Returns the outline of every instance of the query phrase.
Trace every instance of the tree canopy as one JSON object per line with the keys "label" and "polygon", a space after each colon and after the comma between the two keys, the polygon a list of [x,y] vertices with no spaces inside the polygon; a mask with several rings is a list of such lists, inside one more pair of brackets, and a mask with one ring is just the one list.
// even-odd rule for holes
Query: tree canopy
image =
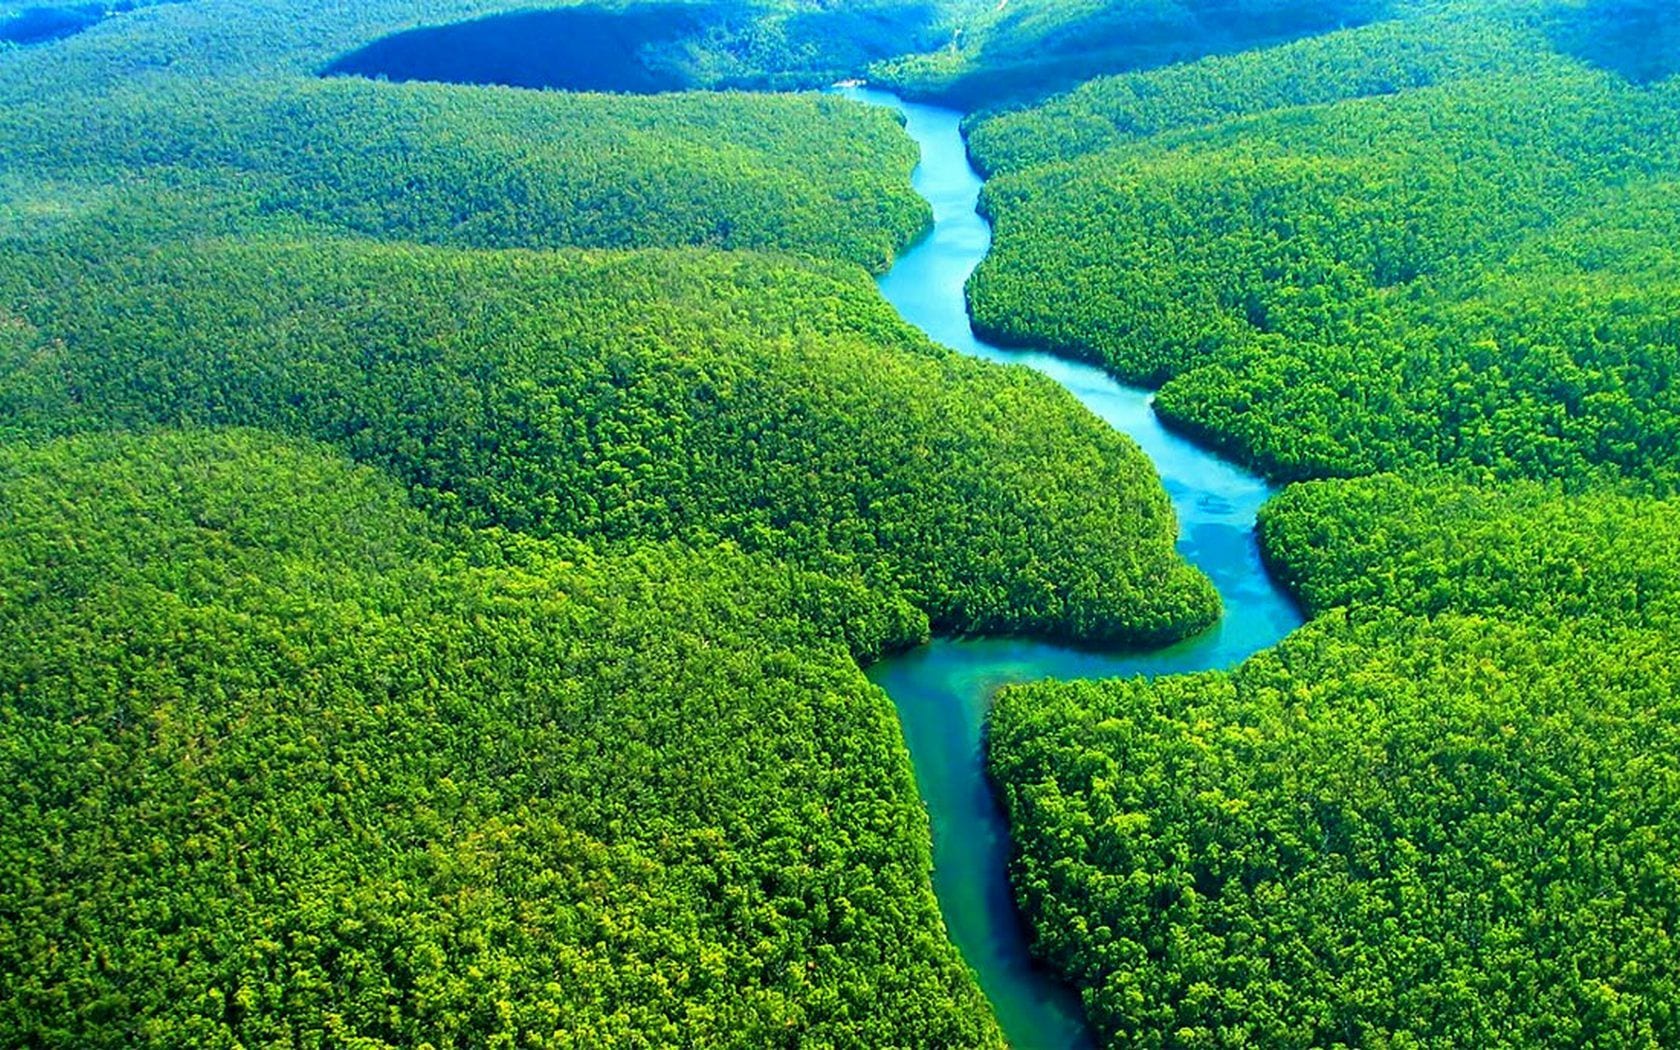
{"label": "tree canopy", "polygon": [[1097,1032],[1113,1046],[1669,1046],[1680,1036],[1680,958],[1671,947],[1676,915],[1677,654],[1671,633],[1635,628],[1540,627],[1449,615],[1426,620],[1385,613],[1355,624],[1332,614],[1235,672],[1141,682],[1051,683],[1007,690],[994,710],[990,757],[1019,836],[1016,882],[1044,955],[1080,983]]}
{"label": "tree canopy", "polygon": [[[1637,3],[1462,5],[1267,49],[1095,82],[1038,107],[970,120],[971,148],[994,176],[985,195],[999,243],[969,287],[976,319],[999,337],[1083,356],[1160,387],[1155,409],[1172,424],[1292,484],[1260,514],[1266,561],[1316,619],[1294,637],[1229,673],[1107,683],[1047,683],[1005,690],[995,706],[987,754],[1020,848],[1012,876],[1040,953],[1078,986],[1107,1046],[1667,1046],[1680,1039],[1675,919],[1677,621],[1676,450],[1676,155],[1671,146],[1680,87]],[[1650,44],[1615,56],[1609,40]]]}
{"label": "tree canopy", "polygon": [[73,249],[17,258],[19,311],[46,345],[0,382],[22,434],[179,423],[253,426],[327,441],[403,480],[421,503],[449,521],[616,543],[674,538],[709,545],[721,537],[816,570],[862,576],[924,608],[942,630],[1032,631],[1080,639],[1143,642],[1183,636],[1217,617],[1212,587],[1176,556],[1173,512],[1143,454],[1038,374],[974,362],[934,347],[900,323],[858,270],[738,254],[461,252],[321,239],[280,245],[240,239],[76,260]]}
{"label": "tree canopy", "polygon": [[24,1045],[600,1046],[999,1045],[976,990],[945,937],[928,884],[928,834],[891,706],[853,661],[926,634],[925,618],[868,590],[719,549],[646,546],[611,557],[503,533],[458,534],[434,525],[387,479],[323,447],[240,430],[84,437],[0,450],[0,847],[8,877],[0,882],[0,1042]]}

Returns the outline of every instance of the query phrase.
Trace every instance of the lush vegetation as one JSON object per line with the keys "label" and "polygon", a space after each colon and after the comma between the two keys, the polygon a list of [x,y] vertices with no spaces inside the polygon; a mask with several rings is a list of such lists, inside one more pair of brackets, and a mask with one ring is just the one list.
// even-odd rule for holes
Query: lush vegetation
{"label": "lush vegetation", "polygon": [[1013,876],[1044,955],[1081,985],[1092,1021],[1111,1046],[1668,1046],[1680,1037],[1680,958],[1671,938],[1679,915],[1673,842],[1679,840],[1680,544],[1675,504],[1633,494],[1525,483],[1494,488],[1454,480],[1375,477],[1294,485],[1264,510],[1261,531],[1271,562],[1319,618],[1280,647],[1227,674],[1099,684],[1046,684],[1005,691],[994,710],[989,756],[1021,845]]}
{"label": "lush vegetation", "polygon": [[[1641,86],[1552,50],[1544,21],[1456,12],[1451,23],[1434,18],[1374,27],[1263,52],[1093,85],[1041,110],[979,123],[974,147],[1001,176],[987,188],[999,244],[970,287],[978,323],[1002,339],[1043,344],[1102,361],[1132,379],[1165,384],[1157,404],[1167,419],[1275,475],[1288,478],[1445,464],[1471,466],[1502,477],[1634,477],[1671,484],[1676,439],[1669,376],[1675,344],[1672,186],[1680,176],[1680,155],[1664,130],[1680,119],[1680,87],[1672,80]],[[1049,162],[1044,151],[1067,148],[1073,159]],[[1233,88],[1215,105],[1209,83]],[[1052,130],[1029,142],[1032,120]]]}
{"label": "lush vegetation", "polygon": [[[1040,376],[955,358],[904,327],[869,283],[928,222],[908,179],[916,153],[889,113],[822,96],[580,94],[319,75],[362,48],[512,48],[513,67],[601,10],[494,22],[528,5],[501,1],[195,0],[103,8],[63,40],[0,44],[0,839],[0,1043],[41,1046],[998,1046],[1001,1037],[941,925],[930,889],[927,829],[890,704],[857,667],[940,629],[1018,630],[1137,645],[1185,635],[1217,615],[1212,588],[1174,555],[1170,507],[1142,456]],[[629,11],[570,55],[675,77],[637,85],[590,68],[599,88],[816,84],[949,30],[931,5],[786,3],[696,13],[698,33],[647,50]]]}
{"label": "lush vegetation", "polygon": [[1652,626],[1675,623],[1680,607],[1680,505],[1601,489],[1567,494],[1555,487],[1527,483],[1490,488],[1457,482],[1424,483],[1386,475],[1367,478],[1314,482],[1290,487],[1262,511],[1261,528],[1265,549],[1280,576],[1314,613],[1339,607],[1390,608],[1420,616],[1460,613],[1553,623],[1603,620]]}
{"label": "lush vegetation", "polygon": [[[829,98],[692,95],[650,98],[307,80],[233,85],[210,94],[189,82],[23,107],[0,114],[0,128],[17,171],[84,185],[76,210],[94,214],[133,201],[119,220],[100,219],[103,226],[171,226],[178,231],[245,231],[297,224],[370,236],[475,247],[668,247],[771,248],[845,259],[880,270],[927,222],[926,206],[907,186],[916,153],[889,114]],[[61,134],[66,120],[78,122],[80,135]],[[112,183],[123,186],[117,202],[110,200]]]}
{"label": "lush vegetation", "polygon": [[1112,1045],[1670,1046],[1680,1035],[1675,843],[1679,838],[1680,520],[1675,503],[1624,492],[1533,484],[1491,487],[1454,480],[1378,476],[1293,485],[1263,511],[1262,534],[1271,561],[1318,619],[1295,637],[1230,674],[1102,684],[1045,684],[1005,692],[994,711],[990,757],[1018,831],[1017,890],[1035,922],[1039,950],[1082,985],[1091,1017]]}
{"label": "lush vegetation", "polygon": [[1637,629],[1545,628],[1449,615],[1430,621],[1385,614],[1354,625],[1332,615],[1234,673],[1108,684],[1047,684],[1006,691],[994,711],[991,755],[1019,834],[1018,886],[1044,953],[1083,985],[1090,1016],[1110,1046],[1669,1046],[1680,1038],[1680,956],[1672,948],[1680,894],[1672,847],[1680,833],[1679,658],[1670,632]]}
{"label": "lush vegetation", "polygon": [[[65,41],[13,50],[0,63],[0,139],[8,159],[0,185],[0,221],[29,232],[42,217],[85,216],[108,226],[143,222],[150,237],[205,230],[242,233],[279,225],[470,247],[709,247],[789,250],[881,269],[927,224],[927,209],[905,178],[917,155],[890,114],[825,98],[689,94],[642,98],[317,78],[339,56],[386,33],[413,27],[420,13],[405,0],[342,5],[298,0],[196,0],[132,10]],[[495,13],[514,6],[494,0],[459,0],[425,7],[427,22]],[[813,13],[796,3],[767,12],[786,22]],[[502,35],[541,43],[542,34],[515,26]],[[108,221],[100,213],[131,202],[130,214]]]}
{"label": "lush vegetation", "polygon": [[1267,560],[1317,620],[1280,647],[1229,673],[1102,684],[1043,684],[1005,691],[995,708],[988,754],[1021,847],[1013,875],[1041,954],[1078,984],[1102,1040],[1113,1046],[1668,1046],[1680,1041],[1680,952],[1675,952],[1680,590],[1680,452],[1680,268],[1674,255],[1680,160],[1667,133],[1680,119],[1671,31],[1644,3],[1444,5],[1439,12],[1163,71],[1096,81],[1040,107],[971,121],[971,148],[986,167],[999,247],[970,286],[976,317],[999,337],[1051,346],[1162,386],[1156,404],[1163,417],[1283,479],[1338,476],[1288,487],[1261,515]]}
{"label": "lush vegetation", "polygon": [[1006,0],[1002,3],[954,5],[956,32],[942,48],[876,62],[870,74],[908,95],[933,99],[966,109],[990,108],[1027,98],[1040,98],[1100,74],[1165,66],[1208,55],[1235,51],[1383,17],[1399,5],[1389,0],[1336,0],[1330,3],[1301,0]]}
{"label": "lush vegetation", "polygon": [[1000,696],[987,753],[1021,844],[1013,876],[1041,953],[1078,983],[1101,1037],[1119,1046],[1664,1046],[1679,1043],[1679,629],[1680,83],[1673,19],[1653,0],[1300,3],[1296,0],[570,5],[544,12],[510,0],[196,0],[189,3],[0,8],[0,966],[0,1042],[52,1046],[998,1046],[999,1034],[936,916],[926,828],[889,704],[856,667],[938,630],[1026,631],[1092,642],[1156,644],[1209,623],[1218,599],[1174,554],[1171,510],[1141,455],[1037,376],[955,358],[903,327],[868,283],[928,221],[907,179],[916,154],[889,115],[822,96],[564,94],[478,84],[657,92],[698,86],[807,87],[861,71],[926,96],[991,107],[1125,69],[1038,104],[969,121],[998,245],[969,290],[984,332],[1089,358],[1154,385],[1166,419],[1280,478],[1328,478],[1286,490],[1261,520],[1268,559],[1317,620],[1235,672],[1144,682],[1024,686]]}
{"label": "lush vegetation", "polygon": [[740,3],[650,3],[624,7],[581,5],[497,15],[461,23],[410,30],[377,41],[334,62],[327,71],[380,77],[586,90],[653,92],[700,88],[820,88],[864,70],[871,62],[937,42],[938,6],[925,0],[873,0],[841,6],[790,4],[757,7]]}
{"label": "lush vegetation", "polygon": [[451,538],[409,507],[400,488],[320,447],[235,431],[81,438],[0,452],[0,853],[8,876],[0,882],[0,1040],[9,1045],[625,1046],[998,1045],[972,984],[945,938],[928,885],[928,839],[891,707],[853,660],[925,633],[925,619],[854,585],[798,573],[732,551],[652,547],[611,559],[508,535]]}
{"label": "lush vegetation", "polygon": [[257,426],[326,440],[408,482],[421,502],[449,520],[614,542],[674,538],[709,543],[720,537],[815,568],[863,575],[925,608],[942,629],[1035,631],[1093,640],[1159,641],[1205,625],[1218,613],[1212,589],[1175,556],[1172,511],[1141,454],[1038,375],[983,365],[931,347],[896,320],[860,272],[720,254],[559,255],[475,253],[317,241],[296,245],[202,242],[134,257],[101,253],[95,263],[43,252],[38,275],[18,293],[19,311],[51,348],[0,382],[26,432],[168,423]]}
{"label": "lush vegetation", "polygon": [[1514,25],[1447,14],[1344,30],[1269,49],[1165,68],[1145,75],[1098,78],[1032,108],[989,115],[970,122],[970,149],[976,163],[993,175],[1096,153],[1170,131],[1200,127],[1275,109],[1386,95],[1496,71],[1514,73],[1530,68],[1532,39]]}
{"label": "lush vegetation", "polygon": [[1619,481],[1633,478],[1661,492],[1673,492],[1680,477],[1680,394],[1674,383],[1680,332],[1675,323],[1680,274],[1673,251],[1680,180],[1636,177],[1515,248],[1501,265],[1447,295],[1417,294],[1314,336],[1246,348],[1169,382],[1156,403],[1169,419],[1215,440],[1280,477],[1343,474],[1441,464],[1477,477]]}
{"label": "lush vegetation", "polygon": [[[176,79],[313,76],[344,60],[375,75],[506,83],[509,70],[537,79],[512,81],[537,86],[574,87],[580,74],[588,86],[625,91],[734,87],[788,89],[823,88],[840,77],[860,75],[871,62],[937,46],[971,5],[970,0],[789,0],[690,2],[671,0],[533,5],[523,0],[367,0],[350,6],[318,0],[196,0],[174,4],[143,0],[139,12],[98,22],[98,6],[67,5],[63,10],[86,11],[80,34],[47,47],[24,47],[11,69],[0,68],[0,97],[31,101],[46,91],[108,91],[126,82]],[[558,48],[545,59],[539,52],[545,41]]]}
{"label": "lush vegetation", "polygon": [[0,7],[0,46],[36,44],[69,36],[82,31],[106,16],[102,5],[91,4],[53,7],[49,6],[33,6],[11,13]]}
{"label": "lush vegetation", "polygon": [[1547,27],[1552,40],[1560,49],[1636,82],[1655,82],[1680,72],[1680,30],[1663,0],[1596,0],[1592,2],[1559,6]]}

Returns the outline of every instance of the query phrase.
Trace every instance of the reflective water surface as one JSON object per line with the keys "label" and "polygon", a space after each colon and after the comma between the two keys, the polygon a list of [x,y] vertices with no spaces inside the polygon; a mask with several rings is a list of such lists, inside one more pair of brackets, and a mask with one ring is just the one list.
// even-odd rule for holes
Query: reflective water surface
{"label": "reflective water surface", "polygon": [[1103,420],[1133,438],[1153,460],[1178,514],[1182,555],[1209,576],[1223,597],[1226,617],[1209,632],[1172,647],[1148,653],[1101,653],[1023,639],[942,640],[871,667],[868,675],[888,692],[898,709],[933,830],[936,891],[952,938],[977,975],[1007,1036],[1017,1050],[1058,1050],[1091,1046],[1078,999],[1052,975],[1033,965],[1007,880],[1008,830],[983,771],[982,732],[990,697],[1003,685],[1047,678],[1094,678],[1181,673],[1230,667],[1282,638],[1302,623],[1297,609],[1264,570],[1254,533],[1255,515],[1272,491],[1264,481],[1167,431],[1152,412],[1149,392],[1121,384],[1098,368],[1044,354],[1001,349],[976,339],[969,324],[963,286],[992,243],[989,225],[975,211],[982,182],[968,161],[956,111],[904,102],[886,93],[853,87],[846,96],[897,109],[923,152],[914,187],[932,204],[935,222],[929,237],[903,256],[878,284],[903,317],[941,343],[975,357],[1034,368],[1058,381]]}

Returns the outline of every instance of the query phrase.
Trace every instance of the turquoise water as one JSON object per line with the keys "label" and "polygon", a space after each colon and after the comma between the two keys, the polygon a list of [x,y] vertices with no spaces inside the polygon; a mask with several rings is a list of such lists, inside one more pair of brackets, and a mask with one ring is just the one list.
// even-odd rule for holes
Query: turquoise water
{"label": "turquoise water", "polygon": [[1061,383],[1096,415],[1134,439],[1153,460],[1176,509],[1181,529],[1179,551],[1215,583],[1224,601],[1226,616],[1213,630],[1172,647],[1148,653],[1101,653],[1022,639],[942,640],[871,667],[869,677],[884,688],[897,706],[933,830],[936,893],[950,934],[977,976],[1010,1042],[1018,1050],[1061,1050],[1091,1045],[1078,998],[1052,975],[1033,965],[1007,880],[1008,829],[983,772],[982,733],[990,697],[1003,685],[1047,678],[1095,678],[1182,673],[1230,667],[1280,640],[1302,622],[1293,601],[1274,584],[1263,567],[1254,531],[1256,513],[1273,491],[1264,481],[1163,428],[1151,409],[1149,392],[1119,383],[1100,369],[1045,354],[1002,349],[976,339],[969,324],[963,285],[991,246],[991,229],[975,210],[982,181],[968,163],[958,112],[904,102],[883,92],[847,88],[847,97],[891,107],[906,115],[909,132],[923,152],[913,183],[934,209],[933,231],[879,280],[881,290],[905,318],[948,347],[975,357],[1034,368]]}

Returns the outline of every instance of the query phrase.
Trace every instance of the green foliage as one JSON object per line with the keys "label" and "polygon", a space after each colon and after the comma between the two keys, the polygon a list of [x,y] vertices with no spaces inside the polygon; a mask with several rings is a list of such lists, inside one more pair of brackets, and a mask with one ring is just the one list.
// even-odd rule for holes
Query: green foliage
{"label": "green foliage", "polygon": [[647,3],[606,6],[582,4],[513,13],[414,30],[384,37],[333,62],[327,73],[466,83],[491,83],[563,89],[650,92],[702,88],[820,88],[863,71],[871,61],[937,43],[936,6],[925,0],[862,0],[841,6],[801,3],[754,6],[729,0],[721,3]]}
{"label": "green foliage", "polygon": [[1386,614],[1357,625],[1330,616],[1232,674],[1099,684],[1044,684],[1006,690],[993,713],[991,758],[1022,846],[1015,877],[1043,953],[1078,981],[1099,1034],[1115,1046],[1669,1046],[1680,1040],[1680,959],[1671,942],[1680,894],[1671,845],[1680,834],[1680,658],[1671,633],[1630,628],[1552,630],[1447,616],[1431,622]]}
{"label": "green foliage", "polygon": [[1675,504],[1627,493],[1527,483],[1491,488],[1451,479],[1380,476],[1292,485],[1262,511],[1261,534],[1269,562],[1318,619],[1282,645],[1228,674],[1100,684],[1047,684],[1006,691],[995,706],[988,754],[1022,849],[1012,876],[1043,955],[1081,986],[1093,1022],[1111,1046],[1667,1046],[1680,1037],[1680,955],[1674,949],[1676,871],[1668,844],[1679,834],[1680,539]]}
{"label": "green foliage", "polygon": [[1007,338],[1040,340],[1107,361],[1126,375],[1159,382],[1210,356],[1272,336],[1339,334],[1350,312],[1382,310],[1382,292],[1429,279],[1444,281],[1477,264],[1492,263],[1518,239],[1598,200],[1607,184],[1677,162],[1654,129],[1674,120],[1678,98],[1639,92],[1584,72],[1560,68],[1518,79],[1492,78],[1310,109],[1292,109],[1010,175],[988,186],[986,207],[996,217],[999,248],[975,277],[972,293],[979,321]]}
{"label": "green foliage", "polygon": [[1000,174],[1095,153],[1166,132],[1205,126],[1276,109],[1387,95],[1497,71],[1516,74],[1531,67],[1537,37],[1508,23],[1467,18],[1455,13],[1344,30],[1269,49],[1219,57],[1142,74],[1099,78],[1029,109],[990,115],[971,122],[970,149],[976,163],[987,174]]}
{"label": "green foliage", "polygon": [[958,32],[946,48],[875,63],[871,75],[904,93],[971,109],[989,108],[1025,98],[1040,98],[1100,74],[1157,67],[1325,31],[1382,17],[1395,5],[1388,0],[1337,0],[1331,3],[1302,0],[1008,0],[980,5],[959,21]]}
{"label": "green foliage", "polygon": [[1564,30],[1584,23],[1615,40],[1617,3],[1447,8],[1440,14],[1089,86],[1037,109],[974,122],[971,145],[998,177],[986,194],[999,244],[970,287],[976,317],[999,336],[1081,355],[1162,387],[1155,405],[1166,420],[1280,477],[1387,474],[1291,486],[1261,513],[1261,537],[1271,566],[1319,620],[1232,673],[1102,684],[1046,684],[1005,691],[995,708],[988,754],[1021,850],[1013,878],[1041,954],[1080,985],[1099,1035],[1112,1046],[1665,1046],[1680,1041],[1680,954],[1674,950],[1680,671],[1680,538],[1672,495],[1680,481],[1680,259],[1680,156],[1666,132],[1680,117],[1680,84],[1589,55]]}
{"label": "green foliage", "polygon": [[[58,43],[0,50],[0,873],[0,1042],[28,1045],[998,1046],[979,994],[945,939],[928,886],[928,838],[890,708],[855,666],[941,630],[1024,631],[1130,645],[1180,638],[1217,614],[1212,588],[1174,556],[1171,510],[1138,452],[1036,376],[952,357],[905,329],[867,283],[927,221],[905,181],[915,154],[887,114],[828,98],[622,97],[314,78],[337,57],[389,34],[521,10],[503,1],[197,0],[126,11]],[[876,71],[925,95],[990,103],[1102,71],[1220,57],[1091,83],[1039,107],[970,121],[998,246],[970,288],[977,322],[994,338],[1047,345],[1158,384],[1163,417],[1279,477],[1407,472],[1291,488],[1262,517],[1267,556],[1319,621],[1230,675],[1007,690],[990,729],[989,760],[1021,843],[1015,881],[1042,955],[1079,982],[1100,1035],[1118,1045],[1659,1046],[1680,1043],[1680,956],[1675,953],[1680,572],[1673,491],[1680,490],[1680,156],[1670,20],[1644,1],[1304,5],[1293,0],[850,4],[803,1],[705,10],[675,44],[614,47],[678,84],[810,86],[905,48],[925,52]],[[1394,20],[1244,53],[1226,53],[1389,14]],[[510,22],[400,38],[456,42]]]}
{"label": "green foliage", "polygon": [[104,17],[102,4],[63,6],[31,6],[12,14],[0,8],[0,45],[26,45],[43,43],[77,33]]}
{"label": "green foliage", "polygon": [[[1672,490],[1680,441],[1671,375],[1677,347],[1673,204],[1680,154],[1664,130],[1680,119],[1680,82],[1637,86],[1551,51],[1543,20],[1460,14],[1362,30],[1177,70],[1099,83],[1040,109],[977,124],[976,148],[1006,174],[989,185],[985,204],[995,219],[999,246],[973,279],[970,295],[978,323],[1002,341],[1034,343],[1103,362],[1129,378],[1164,385],[1156,406],[1169,422],[1282,479],[1447,464],[1496,478],[1639,479]],[[1075,154],[1069,161],[1043,162],[1063,142]],[[1217,104],[1210,83],[1234,89]],[[1044,150],[1025,141],[1036,128]]]}
{"label": "green foliage", "polygon": [[1680,607],[1680,510],[1674,503],[1600,491],[1569,494],[1530,483],[1489,489],[1457,482],[1421,483],[1390,476],[1291,485],[1261,512],[1261,536],[1268,558],[1280,577],[1314,614],[1336,607],[1387,607],[1427,617],[1448,612],[1533,620],[1550,624],[1601,619],[1648,626],[1672,623]]}
{"label": "green foliage", "polygon": [[[924,227],[928,210],[906,183],[916,154],[890,115],[830,98],[695,95],[636,98],[316,78],[336,57],[387,34],[516,10],[502,0],[325,4],[312,0],[197,0],[127,12],[64,40],[0,57],[0,777],[0,1042],[52,1046],[998,1046],[998,1031],[943,931],[930,890],[926,828],[891,708],[856,667],[941,628],[1031,631],[1135,644],[1182,636],[1217,615],[1213,589],[1175,556],[1170,508],[1142,457],[1039,376],[977,364],[936,350],[899,323],[866,280]],[[928,8],[776,3],[660,60],[703,83],[801,84],[913,44]]]}
{"label": "green foliage", "polygon": [[[883,268],[927,223],[927,206],[907,184],[917,154],[890,114],[833,98],[690,95],[644,98],[334,80],[217,85],[189,82],[122,91],[108,97],[36,102],[0,114],[0,135],[19,171],[92,183],[121,181],[129,206],[121,224],[169,222],[189,230],[245,231],[286,221],[369,236],[471,247],[709,247],[789,250]],[[78,135],[63,135],[65,121],[77,123]]]}
{"label": "green foliage", "polygon": [[610,559],[505,536],[451,540],[408,506],[398,487],[319,448],[248,433],[83,438],[0,453],[0,848],[7,877],[0,881],[0,1040],[9,1045],[700,1046],[1000,1045],[975,989],[945,938],[928,884],[928,837],[891,707],[833,638],[845,622],[899,644],[919,630],[914,617],[861,591],[738,554],[651,547]]}
{"label": "green foliage", "polygon": [[1680,182],[1635,180],[1513,250],[1501,268],[1449,296],[1419,295],[1303,338],[1245,349],[1173,380],[1161,391],[1157,408],[1184,428],[1215,436],[1220,443],[1282,477],[1339,474],[1437,464],[1491,478],[1638,479],[1657,491],[1673,493],[1680,475],[1680,390],[1673,381],[1680,356],[1680,261],[1673,252]]}
{"label": "green foliage", "polygon": [[358,49],[413,43],[455,50],[460,64],[470,66],[476,51],[487,59],[508,58],[540,78],[542,57],[527,46],[542,35],[544,13],[555,13],[556,28],[597,37],[591,50],[578,51],[562,41],[554,56],[600,63],[610,80],[616,64],[623,80],[614,90],[670,86],[788,90],[821,88],[844,76],[858,76],[872,60],[933,47],[946,35],[955,5],[931,0],[787,0],[695,2],[667,1],[585,4],[572,1],[534,7],[526,0],[362,0],[354,5],[321,0],[192,0],[180,3],[147,3],[143,10],[108,19],[69,39],[7,52],[0,37],[0,101],[26,103],[46,93],[108,93],[124,85],[174,80],[312,77]]}
{"label": "green foliage", "polygon": [[33,104],[45,96],[104,95],[127,85],[156,84],[176,79],[311,77],[337,56],[381,36],[412,27],[530,7],[522,0],[437,0],[421,10],[405,0],[370,0],[352,5],[315,0],[192,0],[179,3],[159,3],[100,23],[75,36],[46,46],[19,48],[5,54],[0,66],[0,99],[9,104]]}
{"label": "green foliage", "polygon": [[478,253],[320,241],[305,244],[203,243],[80,262],[73,253],[36,256],[33,278],[14,294],[43,337],[57,341],[0,382],[0,405],[13,404],[48,430],[165,424],[250,425],[328,441],[408,482],[420,502],[452,520],[617,543],[674,538],[709,544],[720,537],[824,571],[858,575],[925,608],[942,629],[1042,632],[1090,640],[1152,641],[1185,635],[1218,615],[1212,587],[1175,555],[1172,511],[1140,452],[1040,376],[978,363],[934,348],[901,324],[859,271],[744,255]]}

